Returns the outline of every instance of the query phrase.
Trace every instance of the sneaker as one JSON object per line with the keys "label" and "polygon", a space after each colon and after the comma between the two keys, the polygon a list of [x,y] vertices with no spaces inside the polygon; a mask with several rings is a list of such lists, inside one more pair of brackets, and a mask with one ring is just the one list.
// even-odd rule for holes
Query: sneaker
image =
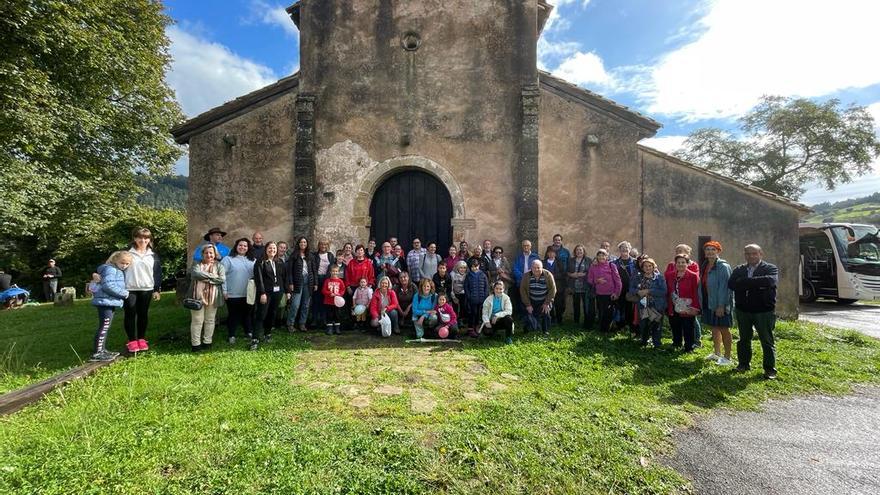
{"label": "sneaker", "polygon": [[296,330],[296,326],[293,324],[289,324],[288,323],[287,328],[288,333],[294,333]]}
{"label": "sneaker", "polygon": [[334,333],[337,335],[341,335],[341,326],[340,324],[336,324],[335,326],[334,324]]}
{"label": "sneaker", "polygon": [[777,372],[775,371],[771,371],[769,372],[765,372],[763,376],[765,380],[775,380],[777,377]]}
{"label": "sneaker", "polygon": [[513,343],[512,337],[506,337],[505,340],[505,344],[508,345]]}
{"label": "sneaker", "polygon": [[731,366],[733,365],[733,361],[729,359],[724,357],[720,357],[716,362],[717,365],[724,366]]}
{"label": "sneaker", "polygon": [[119,356],[119,353],[103,350],[92,355],[89,360],[91,362],[112,362],[115,358]]}
{"label": "sneaker", "polygon": [[136,341],[129,341],[126,345],[126,347],[129,353],[137,353],[140,349],[139,343],[135,340]]}
{"label": "sneaker", "polygon": [[706,360],[715,361],[717,362],[720,358],[721,357],[717,355],[713,352],[705,357],[704,359]]}
{"label": "sneaker", "polygon": [[258,349],[259,347],[259,340],[257,339],[252,339],[249,348],[249,350],[254,351]]}
{"label": "sneaker", "polygon": [[139,349],[139,351],[145,351],[149,350],[148,342],[144,339],[139,339],[137,342]]}
{"label": "sneaker", "polygon": [[265,334],[263,341],[266,343],[271,343],[272,341],[272,334],[267,334],[266,336]]}
{"label": "sneaker", "polygon": [[232,336],[228,338],[228,343],[234,345],[236,342],[236,337]]}

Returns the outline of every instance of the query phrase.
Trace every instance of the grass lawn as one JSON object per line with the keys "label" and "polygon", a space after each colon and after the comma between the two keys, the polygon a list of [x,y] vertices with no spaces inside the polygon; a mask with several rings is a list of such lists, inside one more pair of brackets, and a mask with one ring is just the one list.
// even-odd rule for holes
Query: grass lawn
{"label": "grass lawn", "polygon": [[[853,332],[839,331],[805,323],[782,322],[777,327],[780,379],[765,383],[758,370],[741,376],[702,360],[708,349],[692,355],[642,349],[622,335],[610,337],[558,328],[549,339],[518,335],[510,347],[491,340],[440,347],[410,346],[398,338],[382,339],[350,334],[335,338],[316,334],[282,335],[256,353],[222,343],[209,353],[190,355],[188,339],[155,340],[155,351],[105,367],[91,378],[68,385],[34,406],[0,420],[0,493],[171,493],[251,494],[262,493],[682,493],[688,486],[681,476],[656,462],[659,455],[669,450],[668,434],[700,414],[720,407],[753,408],[769,397],[821,392],[845,393],[853,382],[880,382],[880,342]],[[2,383],[7,389],[75,364],[88,350],[95,311],[82,302],[70,310],[45,306],[0,314],[0,351],[6,355]],[[151,311],[152,326],[186,337],[187,314],[166,297]],[[756,341],[753,368],[760,368],[760,347]],[[121,345],[121,329],[114,324],[114,346]]]}

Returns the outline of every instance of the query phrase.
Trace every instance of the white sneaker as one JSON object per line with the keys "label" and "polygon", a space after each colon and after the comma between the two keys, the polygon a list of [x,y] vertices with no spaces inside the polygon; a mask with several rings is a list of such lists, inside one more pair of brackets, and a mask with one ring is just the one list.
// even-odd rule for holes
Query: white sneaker
{"label": "white sneaker", "polygon": [[727,358],[721,357],[716,361],[717,366],[718,365],[723,366],[729,366],[733,365],[733,361]]}
{"label": "white sneaker", "polygon": [[716,361],[717,362],[720,358],[721,357],[715,354],[716,353],[712,353],[703,358],[706,360]]}

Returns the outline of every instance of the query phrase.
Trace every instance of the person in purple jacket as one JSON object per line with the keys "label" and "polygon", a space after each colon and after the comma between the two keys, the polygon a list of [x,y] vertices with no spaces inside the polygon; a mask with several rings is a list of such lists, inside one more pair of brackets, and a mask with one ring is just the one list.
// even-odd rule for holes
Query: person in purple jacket
{"label": "person in purple jacket", "polygon": [[596,254],[595,262],[589,269],[587,280],[594,288],[597,310],[601,332],[605,333],[609,331],[613,315],[613,306],[619,297],[622,289],[622,284],[618,268],[609,262],[608,252],[604,249],[600,249]]}

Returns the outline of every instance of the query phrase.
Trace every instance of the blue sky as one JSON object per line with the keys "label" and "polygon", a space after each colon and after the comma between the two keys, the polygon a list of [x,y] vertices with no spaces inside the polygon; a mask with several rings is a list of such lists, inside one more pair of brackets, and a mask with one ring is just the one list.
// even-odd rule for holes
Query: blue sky
{"label": "blue sky", "polygon": [[[736,128],[736,118],[749,110],[763,93],[824,99],[836,96],[843,102],[867,106],[880,123],[880,64],[876,64],[876,25],[880,15],[880,2],[873,0],[839,0],[833,4],[811,0],[548,0],[555,8],[539,43],[539,67],[648,115],[665,124],[656,137],[645,143],[667,152],[677,148],[687,134],[700,127]],[[268,0],[165,0],[166,11],[177,23],[168,29],[174,62],[167,77],[189,117],[272,82],[298,69],[298,32],[283,10],[290,2]],[[810,204],[866,195],[880,190],[880,159],[870,174],[830,192],[812,184],[800,201]],[[178,171],[186,172],[185,158],[178,165]]]}

